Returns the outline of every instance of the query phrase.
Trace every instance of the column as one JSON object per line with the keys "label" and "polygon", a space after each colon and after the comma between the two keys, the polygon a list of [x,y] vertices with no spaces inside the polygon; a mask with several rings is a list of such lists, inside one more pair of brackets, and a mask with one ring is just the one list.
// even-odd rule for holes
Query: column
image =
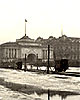
{"label": "column", "polygon": [[13,58],[15,58],[15,49],[13,49]]}
{"label": "column", "polygon": [[16,49],[16,58],[18,58],[18,49]]}
{"label": "column", "polygon": [[12,50],[12,59],[13,57],[13,48]]}
{"label": "column", "polygon": [[8,59],[9,57],[9,48],[8,50]]}
{"label": "column", "polygon": [[11,50],[11,59],[12,57],[12,48]]}
{"label": "column", "polygon": [[49,51],[45,50],[45,57],[47,60],[48,56],[48,52]]}

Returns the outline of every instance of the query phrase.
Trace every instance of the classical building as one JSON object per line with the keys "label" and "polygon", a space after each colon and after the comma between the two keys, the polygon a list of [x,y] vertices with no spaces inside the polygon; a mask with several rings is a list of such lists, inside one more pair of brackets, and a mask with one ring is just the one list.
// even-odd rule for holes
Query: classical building
{"label": "classical building", "polygon": [[[16,42],[8,42],[0,45],[0,55],[1,53],[0,60],[2,62],[6,62],[19,61],[19,60],[23,61],[25,58],[25,53],[26,55],[27,62],[34,62],[38,59],[43,61],[47,61],[48,49],[48,45],[42,45],[42,43],[36,40],[32,39],[25,35],[26,36],[21,37],[23,38],[17,39],[16,38]],[[53,48],[51,48],[50,50],[51,54],[50,52],[50,57],[53,61]]]}
{"label": "classical building", "polygon": [[44,39],[40,37],[39,36],[36,40],[32,39],[25,35],[26,36],[21,37],[23,38],[17,39],[16,38],[16,42],[8,42],[0,45],[0,62],[9,62],[21,60],[23,61],[25,58],[25,53],[26,55],[27,62],[34,62],[38,59],[43,61],[47,61],[48,57],[48,45],[50,45],[50,61],[52,61],[60,59],[68,59],[69,61],[70,66],[80,66],[80,38],[78,38],[68,37],[64,35],[60,36],[62,37],[56,38],[52,36],[51,35],[48,39]]}

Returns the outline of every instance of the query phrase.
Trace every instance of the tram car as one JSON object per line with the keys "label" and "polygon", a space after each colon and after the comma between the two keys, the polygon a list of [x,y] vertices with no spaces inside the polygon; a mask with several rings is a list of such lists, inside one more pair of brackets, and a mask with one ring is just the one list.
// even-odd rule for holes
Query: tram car
{"label": "tram car", "polygon": [[55,60],[55,64],[54,69],[55,67],[55,72],[60,72],[64,71],[65,72],[68,68],[68,60],[66,59],[63,59],[59,60]]}

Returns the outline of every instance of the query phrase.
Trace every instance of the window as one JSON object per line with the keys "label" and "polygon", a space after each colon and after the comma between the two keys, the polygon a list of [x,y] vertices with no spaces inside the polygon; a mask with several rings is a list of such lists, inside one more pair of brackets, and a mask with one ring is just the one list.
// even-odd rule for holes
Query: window
{"label": "window", "polygon": [[47,50],[43,50],[43,59],[47,59]]}

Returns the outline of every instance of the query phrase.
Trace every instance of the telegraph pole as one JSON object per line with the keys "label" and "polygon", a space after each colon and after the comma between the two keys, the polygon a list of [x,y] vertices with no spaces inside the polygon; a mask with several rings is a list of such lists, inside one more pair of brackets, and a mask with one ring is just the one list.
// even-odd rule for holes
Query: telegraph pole
{"label": "telegraph pole", "polygon": [[48,88],[48,100],[50,100],[50,90]]}
{"label": "telegraph pole", "polygon": [[25,59],[24,66],[24,70],[25,72],[27,67],[26,64],[26,55],[25,53]]}
{"label": "telegraph pole", "polygon": [[48,45],[48,63],[47,70],[47,74],[49,74],[49,70],[50,64],[49,62],[50,58],[50,45]]}

